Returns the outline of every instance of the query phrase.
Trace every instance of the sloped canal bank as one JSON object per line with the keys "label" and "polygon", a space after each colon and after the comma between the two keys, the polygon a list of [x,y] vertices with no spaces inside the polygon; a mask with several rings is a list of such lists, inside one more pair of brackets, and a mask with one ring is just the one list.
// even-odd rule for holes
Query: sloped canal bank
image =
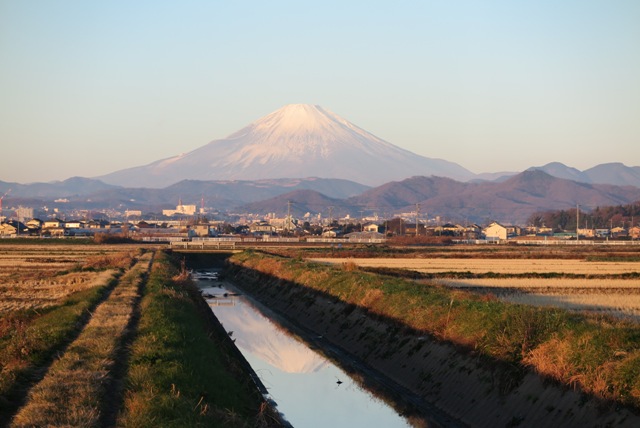
{"label": "sloped canal bank", "polygon": [[330,360],[278,323],[278,316],[256,302],[243,295],[232,284],[216,281],[209,271],[202,271],[193,276],[215,315],[228,333],[267,389],[269,399],[277,402],[277,408],[294,427],[367,427],[376,426],[395,427],[426,426],[426,422],[420,418],[407,418],[398,414],[394,408],[370,392]]}
{"label": "sloped canal bank", "polygon": [[[225,274],[243,290],[293,324],[324,339],[322,345],[343,350],[356,366],[371,368],[370,374],[382,373],[381,380],[388,379],[410,392],[409,398],[419,397],[414,407],[443,426],[463,425],[484,427],[507,426],[563,426],[567,427],[608,426],[637,426],[640,421],[636,408],[621,406],[622,400],[606,399],[615,396],[607,392],[595,394],[584,390],[592,387],[590,373],[591,355],[598,364],[615,351],[614,359],[603,367],[595,366],[597,376],[611,375],[606,370],[622,363],[619,373],[627,375],[631,386],[639,379],[629,370],[636,359],[637,344],[633,339],[638,326],[568,314],[558,310],[546,310],[507,304],[457,291],[453,293],[443,288],[419,286],[412,282],[350,269],[329,267],[294,259],[254,253],[244,253],[232,256]],[[531,368],[532,356],[542,357],[545,349],[549,355],[550,369],[557,369],[564,378],[574,371],[584,375],[565,385],[537,373]],[[578,348],[570,348],[564,352],[577,352],[574,366],[560,366],[553,361],[556,344],[576,339]],[[618,383],[611,387],[626,391],[619,378],[610,378]],[[633,404],[634,394],[621,398]],[[586,341],[590,337],[602,337],[604,341]],[[630,337],[626,342],[613,340],[621,337]]]}

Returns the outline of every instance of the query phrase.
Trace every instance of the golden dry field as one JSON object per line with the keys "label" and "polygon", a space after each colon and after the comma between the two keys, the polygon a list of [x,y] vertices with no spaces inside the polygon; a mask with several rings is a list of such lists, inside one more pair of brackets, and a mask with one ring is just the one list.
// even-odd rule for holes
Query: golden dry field
{"label": "golden dry field", "polygon": [[470,272],[476,274],[481,274],[490,272],[505,274],[544,273],[559,273],[588,275],[599,274],[618,274],[632,272],[640,272],[640,262],[596,262],[577,259],[502,259],[492,258],[488,259],[478,258],[353,258],[346,259],[341,258],[313,258],[312,261],[327,263],[341,264],[347,262],[353,262],[359,266],[366,267],[405,269],[426,273],[459,272]]}
{"label": "golden dry field", "polygon": [[0,245],[0,317],[7,312],[24,309],[35,309],[57,304],[73,293],[105,283],[114,273],[113,269],[98,271],[81,271],[79,267],[106,267],[114,258],[123,257],[124,253],[137,251],[137,247],[94,245],[7,245]]}
{"label": "golden dry field", "polygon": [[[546,258],[521,259],[517,258],[381,258],[312,258],[316,262],[337,264],[352,263],[361,267],[409,270],[427,274],[436,274],[436,277],[425,282],[487,294],[492,294],[503,300],[517,303],[540,306],[551,306],[574,310],[615,315],[640,321],[640,278],[632,276],[640,272],[640,261],[589,261],[584,259]],[[461,273],[468,273],[481,278],[462,278],[455,276]],[[535,277],[539,275],[557,276],[551,278]],[[497,274],[500,278],[484,277]]]}

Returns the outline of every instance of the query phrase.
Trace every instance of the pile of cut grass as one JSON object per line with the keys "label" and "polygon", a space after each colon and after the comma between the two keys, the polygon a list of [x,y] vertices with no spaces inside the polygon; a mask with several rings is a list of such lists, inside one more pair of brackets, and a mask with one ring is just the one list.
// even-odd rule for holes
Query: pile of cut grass
{"label": "pile of cut grass", "polygon": [[175,263],[165,254],[159,254],[151,271],[140,307],[141,312],[137,335],[132,345],[125,391],[123,408],[118,419],[118,426],[161,426],[165,427],[200,426],[229,426],[240,427],[269,426],[277,423],[269,417],[263,398],[250,378],[237,361],[229,357],[229,337],[220,337],[220,332],[212,331],[195,296],[201,299],[197,290],[180,275]]}
{"label": "pile of cut grass", "polygon": [[489,296],[481,296],[432,284],[418,284],[413,281],[366,272],[348,267],[332,266],[252,252],[235,254],[231,259],[231,271],[249,269],[275,281],[262,281],[262,285],[272,287],[283,282],[295,283],[360,307],[396,322],[401,327],[408,327],[465,348],[492,361],[505,362],[521,370],[532,369],[544,376],[569,386],[578,386],[587,392],[601,398],[640,408],[640,328],[637,324],[611,318],[582,315],[559,309],[542,308],[506,303]]}

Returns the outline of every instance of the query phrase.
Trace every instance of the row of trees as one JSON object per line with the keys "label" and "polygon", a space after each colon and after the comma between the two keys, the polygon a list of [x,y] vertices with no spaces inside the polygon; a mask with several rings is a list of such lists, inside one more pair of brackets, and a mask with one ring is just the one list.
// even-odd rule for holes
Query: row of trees
{"label": "row of trees", "polygon": [[[636,225],[640,224],[640,200],[632,204],[602,207],[597,207],[591,211],[581,209],[578,207],[565,210],[538,212],[529,217],[528,224],[538,227],[547,227],[551,228],[555,231],[572,230],[576,230],[576,221],[579,221],[579,228],[584,229],[600,229],[616,227],[630,228]],[[576,212],[580,209],[579,213]]]}

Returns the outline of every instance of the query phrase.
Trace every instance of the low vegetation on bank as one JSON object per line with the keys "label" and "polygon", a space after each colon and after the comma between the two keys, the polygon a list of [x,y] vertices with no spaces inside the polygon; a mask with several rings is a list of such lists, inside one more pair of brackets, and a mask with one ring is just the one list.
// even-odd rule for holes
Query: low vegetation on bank
{"label": "low vegetation on bank", "polygon": [[577,387],[594,396],[640,409],[640,351],[637,347],[640,331],[638,324],[603,316],[588,316],[563,310],[505,303],[489,295],[480,295],[460,290],[455,290],[428,282],[420,284],[410,280],[360,270],[350,262],[337,267],[304,261],[299,258],[290,258],[251,252],[234,255],[230,260],[232,265],[253,270],[260,274],[280,279],[284,283],[295,283],[367,310],[371,314],[387,318],[404,328],[409,328],[455,345],[490,361],[505,363],[523,374],[528,370],[533,370],[545,377],[570,387]]}
{"label": "low vegetation on bank", "polygon": [[141,305],[141,313],[137,335],[131,347],[131,353],[127,375],[123,409],[118,420],[119,426],[181,426],[216,426],[252,427],[269,426],[274,423],[269,407],[238,361],[230,357],[230,339],[212,330],[202,310],[209,308],[198,305],[192,293],[200,294],[189,281],[164,254],[160,253],[151,271]]}

